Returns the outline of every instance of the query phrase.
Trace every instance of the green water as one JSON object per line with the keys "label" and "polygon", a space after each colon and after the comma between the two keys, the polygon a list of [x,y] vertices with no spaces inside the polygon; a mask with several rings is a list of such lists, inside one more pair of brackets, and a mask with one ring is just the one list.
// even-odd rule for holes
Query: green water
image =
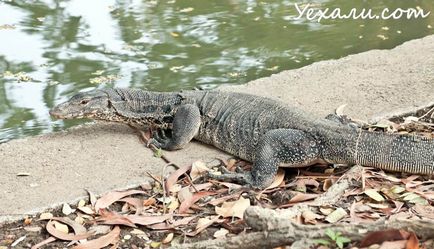
{"label": "green water", "polygon": [[[0,1],[0,143],[15,138],[58,130],[79,123],[51,120],[47,111],[54,105],[69,98],[74,92],[100,87],[135,87],[161,91],[198,88],[211,89],[223,84],[239,84],[285,70],[302,67],[317,61],[336,58],[373,49],[385,49],[392,48],[406,41],[434,33],[434,12],[425,18],[389,20],[324,20],[320,22],[292,18],[298,15],[293,3],[306,3],[306,1],[203,0],[119,1],[106,0],[28,1]],[[378,11],[384,8],[419,8],[427,12],[434,11],[434,0],[400,0],[380,1],[318,0],[311,3],[320,9],[340,7],[344,10],[368,8]]]}

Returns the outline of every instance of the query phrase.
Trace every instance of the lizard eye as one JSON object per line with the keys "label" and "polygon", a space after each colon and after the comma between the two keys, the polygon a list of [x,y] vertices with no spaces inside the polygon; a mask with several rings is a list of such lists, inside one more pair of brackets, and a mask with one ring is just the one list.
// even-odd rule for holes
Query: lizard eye
{"label": "lizard eye", "polygon": [[80,104],[85,105],[90,101],[88,100],[82,100],[80,103]]}

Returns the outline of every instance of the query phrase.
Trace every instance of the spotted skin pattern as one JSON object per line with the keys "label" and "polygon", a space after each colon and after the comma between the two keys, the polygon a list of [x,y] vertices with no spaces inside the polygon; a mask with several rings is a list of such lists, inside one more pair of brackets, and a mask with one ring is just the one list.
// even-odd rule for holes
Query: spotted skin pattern
{"label": "spotted skin pattern", "polygon": [[247,94],[216,91],[154,92],[132,89],[101,89],[75,95],[70,100],[55,107],[50,112],[52,116],[63,119],[76,118],[88,118],[137,125],[144,125],[160,132],[154,132],[152,144],[167,150],[181,149],[193,139],[209,144],[245,160],[253,162],[252,171],[243,173],[228,173],[221,176],[211,175],[218,179],[239,181],[256,188],[265,188],[272,182],[279,167],[304,167],[317,163],[337,163],[358,164],[380,168],[387,170],[421,174],[434,175],[434,140],[426,138],[364,131],[355,126],[333,117],[318,119],[307,113],[275,100]]}

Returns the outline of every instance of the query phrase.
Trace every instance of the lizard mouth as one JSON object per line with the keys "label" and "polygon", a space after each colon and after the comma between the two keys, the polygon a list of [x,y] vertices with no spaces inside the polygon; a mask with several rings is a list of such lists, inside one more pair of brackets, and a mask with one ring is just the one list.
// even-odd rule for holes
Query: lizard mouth
{"label": "lizard mouth", "polygon": [[82,118],[82,114],[78,113],[69,113],[67,114],[63,113],[55,107],[49,111],[49,114],[53,117],[57,119],[73,119]]}

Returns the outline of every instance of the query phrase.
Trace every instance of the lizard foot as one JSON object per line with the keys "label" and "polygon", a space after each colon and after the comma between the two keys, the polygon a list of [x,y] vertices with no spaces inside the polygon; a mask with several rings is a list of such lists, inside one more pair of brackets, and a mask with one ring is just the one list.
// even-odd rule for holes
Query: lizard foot
{"label": "lizard foot", "polygon": [[170,147],[171,141],[171,137],[168,137],[165,130],[159,130],[158,133],[155,133],[153,134],[151,139],[150,139],[148,144],[151,144],[159,148],[168,149],[166,148]]}

